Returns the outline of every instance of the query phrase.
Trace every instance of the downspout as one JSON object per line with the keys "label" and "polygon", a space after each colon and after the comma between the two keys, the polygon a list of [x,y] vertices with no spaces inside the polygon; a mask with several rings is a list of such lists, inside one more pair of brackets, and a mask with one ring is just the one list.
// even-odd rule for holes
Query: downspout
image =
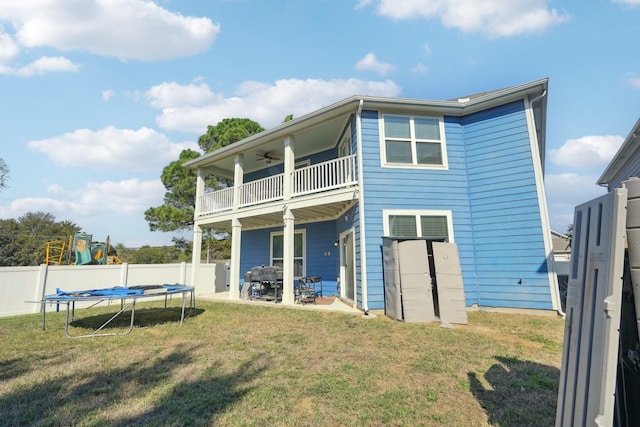
{"label": "downspout", "polygon": [[529,101],[530,105],[531,105],[541,99],[547,94],[547,90],[545,88],[542,93],[538,96]]}
{"label": "downspout", "polygon": [[369,314],[368,301],[367,276],[365,225],[364,202],[364,195],[363,186],[364,182],[363,175],[362,144],[362,136],[361,115],[363,107],[363,99],[360,99],[356,115],[356,127],[358,170],[358,190],[359,216],[360,238],[360,260],[361,266],[360,271],[361,277],[362,309],[365,315]]}
{"label": "downspout", "polygon": [[[564,318],[566,314],[562,309],[561,298],[559,288],[557,281],[557,276],[553,251],[553,245],[550,239],[550,233],[545,233],[545,240],[551,249],[551,256],[547,260],[547,264],[552,263],[555,277],[554,282],[554,298],[557,304],[556,312]],[[551,228],[548,219],[548,208],[546,202],[546,192],[544,189],[544,177],[542,177],[542,189],[545,193],[543,198],[544,208],[547,213],[547,221],[544,222],[545,228],[550,232]],[[547,94],[547,90],[545,88],[542,93],[528,102],[531,109],[533,108],[533,104],[543,98]],[[538,148],[539,150],[539,144],[536,144]],[[535,129],[533,129],[534,133]]]}

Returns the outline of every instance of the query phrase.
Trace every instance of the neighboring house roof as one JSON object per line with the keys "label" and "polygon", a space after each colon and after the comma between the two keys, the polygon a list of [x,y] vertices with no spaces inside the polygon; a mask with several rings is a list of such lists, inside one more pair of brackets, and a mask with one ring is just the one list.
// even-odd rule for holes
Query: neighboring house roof
{"label": "neighboring house roof", "polygon": [[229,178],[233,177],[235,155],[240,153],[250,157],[262,151],[281,148],[285,137],[295,134],[296,158],[319,151],[318,141],[322,140],[323,136],[339,134],[347,123],[345,118],[361,109],[385,110],[399,113],[421,111],[438,115],[463,116],[527,97],[531,101],[536,101],[534,110],[541,160],[544,165],[546,117],[546,93],[549,79],[545,78],[533,82],[446,101],[366,96],[354,96],[295,119],[291,120],[185,163],[185,166],[193,168],[208,168],[209,172]]}
{"label": "neighboring house roof", "polygon": [[557,254],[562,253],[571,253],[571,238],[566,235],[553,230],[551,230],[552,238],[553,252]]}
{"label": "neighboring house roof", "polygon": [[621,146],[597,182],[598,185],[610,185],[611,183],[619,178],[622,180],[626,180],[630,176],[618,177],[619,173],[627,167],[632,162],[640,158],[640,120],[639,118]]}

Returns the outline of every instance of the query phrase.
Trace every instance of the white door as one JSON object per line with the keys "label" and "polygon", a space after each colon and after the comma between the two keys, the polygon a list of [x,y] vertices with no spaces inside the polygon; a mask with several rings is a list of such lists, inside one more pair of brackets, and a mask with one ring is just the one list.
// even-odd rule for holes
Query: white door
{"label": "white door", "polygon": [[354,248],[353,229],[340,234],[340,281],[341,285],[340,290],[340,296],[346,298],[355,302],[355,297],[356,293],[355,288],[355,260],[354,256],[355,252]]}

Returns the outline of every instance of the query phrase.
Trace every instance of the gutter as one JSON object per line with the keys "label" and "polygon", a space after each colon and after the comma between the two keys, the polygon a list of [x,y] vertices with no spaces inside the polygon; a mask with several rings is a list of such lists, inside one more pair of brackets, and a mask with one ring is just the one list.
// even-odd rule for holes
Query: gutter
{"label": "gutter", "polygon": [[368,300],[367,273],[366,250],[364,202],[364,194],[363,190],[364,180],[362,174],[363,169],[362,152],[362,136],[361,115],[365,101],[361,98],[356,113],[356,132],[358,156],[357,154],[358,164],[359,209],[360,241],[361,281],[362,303],[362,309],[365,315],[369,315]]}

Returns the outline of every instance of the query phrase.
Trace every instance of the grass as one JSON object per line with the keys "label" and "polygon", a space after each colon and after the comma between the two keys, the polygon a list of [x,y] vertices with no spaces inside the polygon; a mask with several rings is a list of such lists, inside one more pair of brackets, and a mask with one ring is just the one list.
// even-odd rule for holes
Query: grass
{"label": "grass", "polygon": [[[381,315],[369,319],[354,315],[199,301],[197,311],[180,326],[178,308],[164,310],[139,304],[136,313],[136,327],[129,335],[71,340],[63,336],[64,313],[53,313],[47,316],[47,331],[41,331],[39,315],[0,318],[0,410],[3,425],[64,426],[262,426],[269,425],[388,426],[413,425],[436,426],[554,426],[564,322],[558,317],[478,312],[469,312],[469,325],[446,329],[434,324],[408,324],[396,322]],[[77,319],[70,328],[70,334],[86,333],[115,311],[108,309],[75,310]],[[124,330],[128,319],[113,326]]]}

